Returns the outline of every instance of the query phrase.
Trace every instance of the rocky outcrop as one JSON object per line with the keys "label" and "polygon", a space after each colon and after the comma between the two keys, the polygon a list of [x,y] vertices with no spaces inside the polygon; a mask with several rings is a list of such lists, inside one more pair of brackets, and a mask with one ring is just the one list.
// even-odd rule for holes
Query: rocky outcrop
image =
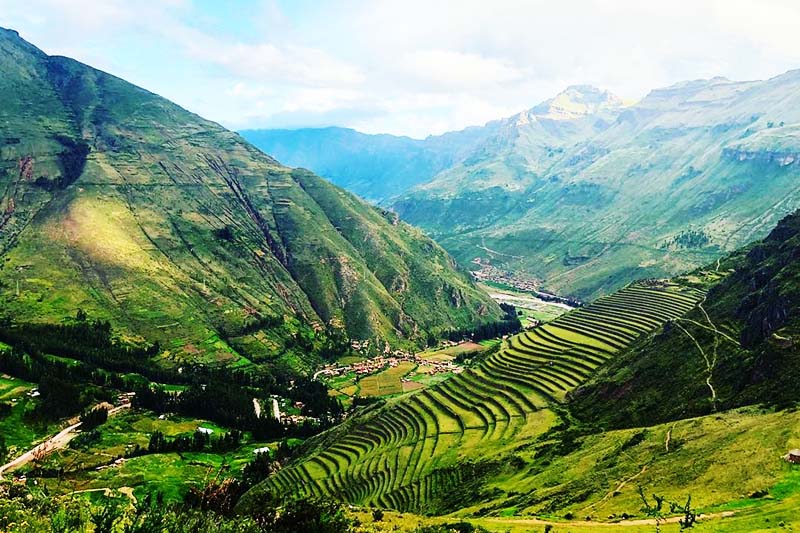
{"label": "rocky outcrop", "polygon": [[790,151],[749,150],[737,148],[725,148],[723,151],[723,157],[727,159],[739,162],[753,162],[765,164],[774,164],[782,167],[800,164],[800,152]]}

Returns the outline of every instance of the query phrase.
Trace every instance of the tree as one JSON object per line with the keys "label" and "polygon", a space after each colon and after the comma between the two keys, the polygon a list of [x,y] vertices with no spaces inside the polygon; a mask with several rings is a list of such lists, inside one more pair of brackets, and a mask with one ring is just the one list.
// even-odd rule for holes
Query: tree
{"label": "tree", "polygon": [[84,431],[93,429],[105,423],[108,417],[108,411],[106,407],[100,406],[84,412],[80,415],[80,421],[82,424],[82,428]]}
{"label": "tree", "polygon": [[92,509],[90,518],[93,525],[95,533],[112,533],[115,529],[115,525],[119,522],[122,517],[124,509],[116,500],[106,500],[102,505]]}
{"label": "tree", "polygon": [[[648,516],[655,519],[656,523],[656,533],[660,532],[661,524],[666,518],[663,510],[666,499],[664,496],[659,496],[653,493],[653,503],[649,502],[645,495],[643,487],[639,486],[638,491],[643,504],[642,510]],[[684,514],[683,518],[679,520],[680,529],[682,531],[693,527],[696,521],[697,516],[696,512],[691,505],[691,495],[689,495],[685,504],[683,505],[673,502],[669,502],[670,513],[676,513],[680,512]]]}
{"label": "tree", "polygon": [[653,494],[653,503],[650,502],[646,496],[643,487],[639,486],[638,491],[643,504],[642,510],[647,516],[655,519],[656,525],[656,533],[660,533],[661,529],[661,524],[665,517],[662,510],[665,499],[665,497]]}
{"label": "tree", "polygon": [[671,512],[682,512],[684,516],[679,522],[681,531],[691,528],[695,525],[697,517],[696,511],[691,506],[691,495],[689,495],[686,502],[683,506],[673,503],[671,505]]}

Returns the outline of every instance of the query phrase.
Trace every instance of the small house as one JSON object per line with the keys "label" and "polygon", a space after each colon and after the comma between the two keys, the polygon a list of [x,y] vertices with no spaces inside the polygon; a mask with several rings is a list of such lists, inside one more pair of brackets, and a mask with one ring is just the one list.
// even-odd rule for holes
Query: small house
{"label": "small house", "polygon": [[788,462],[794,464],[800,464],[800,449],[793,449],[788,452],[783,458]]}
{"label": "small house", "polygon": [[197,427],[196,431],[207,435],[211,435],[213,432],[213,430],[208,428],[201,427]]}

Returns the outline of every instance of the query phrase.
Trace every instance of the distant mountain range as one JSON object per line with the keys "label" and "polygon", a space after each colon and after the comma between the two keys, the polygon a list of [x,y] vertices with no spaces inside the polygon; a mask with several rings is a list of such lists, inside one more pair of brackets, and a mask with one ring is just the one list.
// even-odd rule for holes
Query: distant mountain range
{"label": "distant mountain range", "polygon": [[375,208],[307,171],[289,169],[232,133],[154,94],[68,58],[48,56],[9,30],[0,31],[0,320],[60,323],[81,309],[92,317],[110,321],[119,334],[134,340],[160,341],[166,357],[244,363],[239,356],[256,361],[307,357],[315,346],[314,329],[354,339],[372,339],[374,349],[384,350],[384,344],[418,346],[433,335],[500,319],[502,311],[439,246],[389,212]]}
{"label": "distant mountain range", "polygon": [[[340,129],[242,132],[265,152],[279,155],[287,164],[307,167],[362,196],[394,210],[405,220],[424,229],[465,265],[480,256],[498,266],[541,279],[546,289],[587,299],[606,293],[633,279],[671,275],[711,261],[745,243],[764,236],[779,219],[800,205],[800,71],[793,71],[766,81],[736,82],[721,78],[690,81],[653,91],[638,103],[629,105],[607,91],[576,85],[522,113],[488,124],[419,141],[391,136],[373,136]],[[347,149],[338,148],[346,137]]]}

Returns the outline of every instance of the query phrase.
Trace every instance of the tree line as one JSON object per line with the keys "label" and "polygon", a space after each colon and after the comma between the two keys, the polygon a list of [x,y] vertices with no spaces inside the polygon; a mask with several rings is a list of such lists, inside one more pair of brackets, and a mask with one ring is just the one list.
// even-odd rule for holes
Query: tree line
{"label": "tree line", "polygon": [[[512,305],[504,303],[499,303],[500,307],[503,311],[504,315],[501,320],[477,325],[473,327],[456,329],[445,332],[442,336],[453,342],[458,342],[465,339],[469,339],[476,342],[501,337],[505,335],[518,333],[522,329],[522,325],[517,314],[516,307]],[[429,336],[428,345],[432,346],[436,344],[436,337]]]}

